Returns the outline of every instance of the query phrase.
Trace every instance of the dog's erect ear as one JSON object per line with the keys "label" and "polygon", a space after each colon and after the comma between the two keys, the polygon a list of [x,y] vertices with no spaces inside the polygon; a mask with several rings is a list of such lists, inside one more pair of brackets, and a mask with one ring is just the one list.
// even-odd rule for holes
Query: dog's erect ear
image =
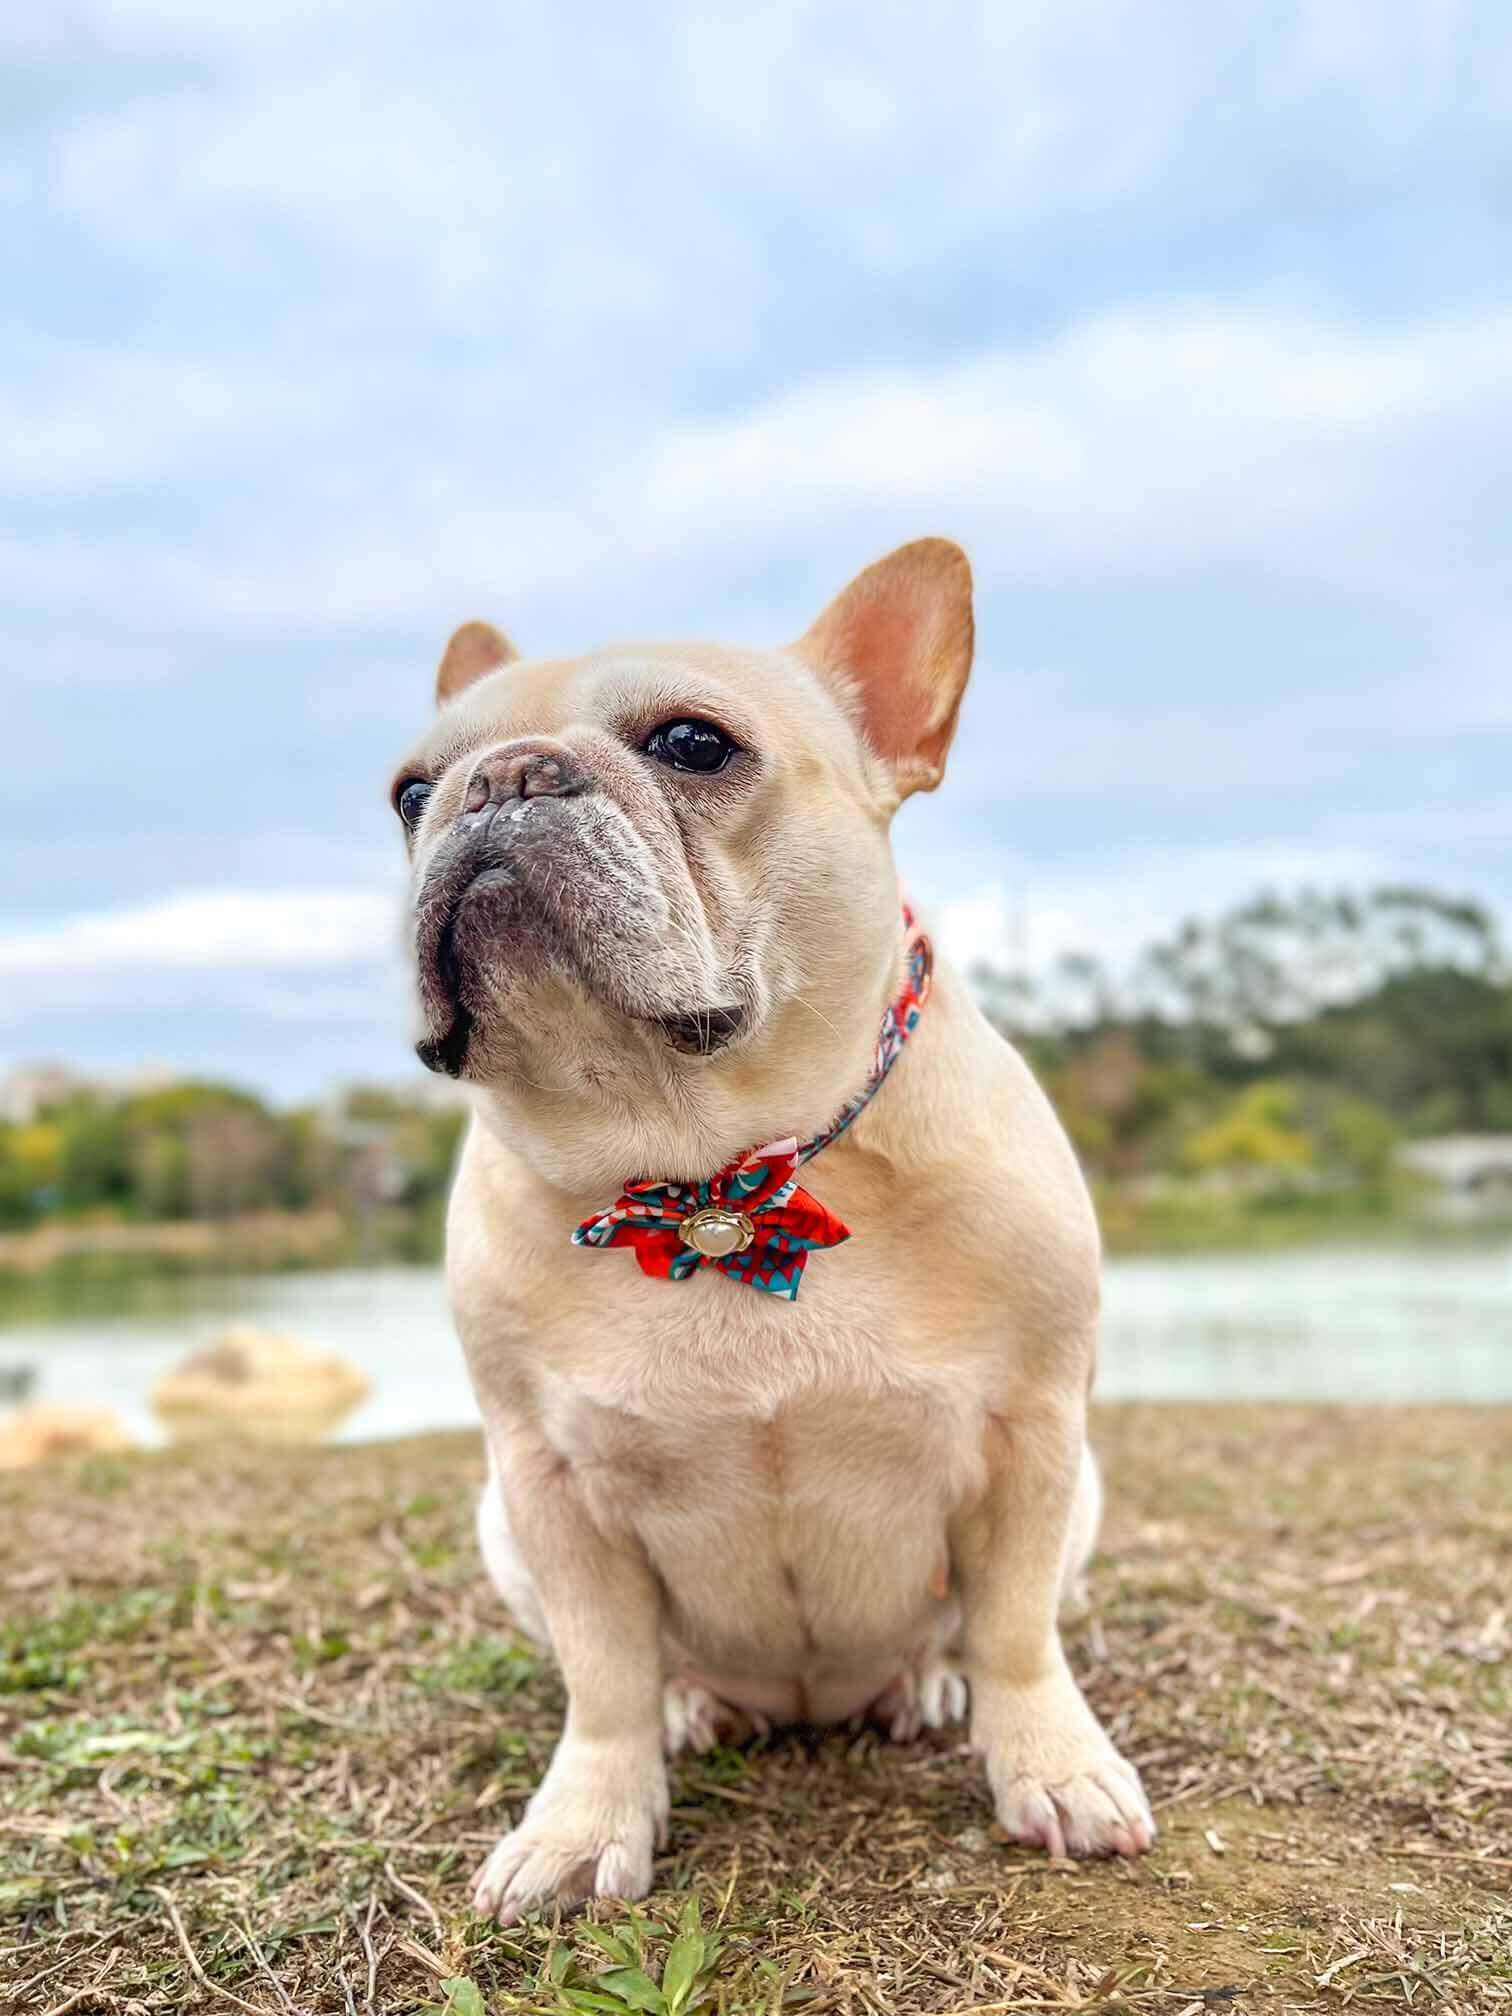
{"label": "dog's erect ear", "polygon": [[974,633],[971,571],[964,552],[949,540],[930,538],[904,545],[860,573],[800,639],[796,649],[817,668],[835,677],[859,709],[866,740],[891,771],[899,801],[915,791],[933,789],[941,780],[972,658]]}
{"label": "dog's erect ear", "polygon": [[436,685],[437,705],[443,705],[481,677],[517,659],[519,654],[504,634],[487,622],[471,621],[461,626],[450,639],[437,672]]}

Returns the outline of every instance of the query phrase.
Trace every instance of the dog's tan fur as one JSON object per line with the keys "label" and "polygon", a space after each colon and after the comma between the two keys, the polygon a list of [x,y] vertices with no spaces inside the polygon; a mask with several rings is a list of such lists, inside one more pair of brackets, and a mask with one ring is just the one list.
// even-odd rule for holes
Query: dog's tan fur
{"label": "dog's tan fur", "polygon": [[[478,1906],[507,1920],[557,1899],[645,1894],[667,1805],[663,1739],[705,1741],[733,1715],[831,1721],[879,1707],[900,1732],[959,1709],[969,1684],[972,1731],[1005,1829],[1059,1853],[1138,1852],[1154,1832],[1137,1776],[1108,1742],[1067,1671],[1056,1607],[1094,1540],[1098,1488],[1083,1434],[1095,1349],[1099,1257],[1094,1219],[1072,1151],[1035,1081],[942,963],[920,1025],[881,1093],[803,1179],[853,1230],[850,1242],[814,1257],[793,1304],[702,1270],[682,1285],[643,1277],[629,1252],[574,1251],[568,1234],[635,1174],[699,1178],[762,1139],[817,1131],[861,1085],[901,964],[889,817],[906,794],[938,783],[970,664],[970,576],[958,548],[934,539],[902,549],[859,577],[796,646],[782,652],[635,644],[568,661],[519,662],[498,632],[469,624],[442,661],[438,724],[401,773],[435,782],[414,846],[422,1002],[433,1033],[465,1001],[474,1117],[449,1213],[448,1278],[491,1452],[478,1529],[486,1561],[520,1625],[554,1649],[570,1695],[565,1733],[542,1787],[478,1874]],[[586,791],[520,823],[520,855],[508,855],[508,919],[493,936],[488,894],[448,896],[463,918],[441,957],[432,916],[472,779],[520,750],[574,768]],[[726,780],[668,776],[640,747],[649,728],[680,715],[715,720],[747,751]],[[735,1000],[745,1016],[736,1038],[713,1056],[679,1055],[657,1021]]]}

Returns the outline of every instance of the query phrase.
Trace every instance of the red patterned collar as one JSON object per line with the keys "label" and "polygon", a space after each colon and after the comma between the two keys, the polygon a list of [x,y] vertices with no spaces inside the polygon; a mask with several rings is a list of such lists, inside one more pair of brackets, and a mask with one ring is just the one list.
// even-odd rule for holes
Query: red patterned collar
{"label": "red patterned collar", "polygon": [[572,1244],[593,1249],[632,1245],[642,1271],[657,1278],[681,1282],[701,1267],[715,1267],[734,1281],[789,1300],[795,1299],[810,1251],[838,1245],[850,1236],[849,1229],[796,1181],[796,1171],[850,1126],[878,1091],[917,1024],[931,985],[932,950],[905,900],[902,916],[905,948],[903,987],[884,1017],[868,1082],[826,1129],[802,1142],[790,1137],[745,1151],[708,1180],[695,1183],[643,1180],[629,1182],[614,1206],[587,1219],[572,1232]]}

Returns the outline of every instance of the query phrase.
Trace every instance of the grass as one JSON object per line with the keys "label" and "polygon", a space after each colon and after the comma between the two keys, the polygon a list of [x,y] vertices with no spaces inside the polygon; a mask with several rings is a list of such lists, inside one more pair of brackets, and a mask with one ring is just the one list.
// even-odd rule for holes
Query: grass
{"label": "grass", "polygon": [[650,2010],[652,2016],[1080,2010],[1150,2012],[1512,2009],[1512,1417],[1505,1412],[1134,1406],[1098,1412],[1112,1504],[1089,1612],[1069,1621],[1071,1655],[1098,1709],[1144,1772],[1163,1830],[1141,1865],[1054,1865],[996,1839],[978,1770],[954,1733],[895,1747],[868,1730],[779,1737],[677,1766],[671,1839],[646,1906],[500,1932],[467,1913],[466,1876],[536,1782],[562,1714],[556,1678],[516,1641],[482,1577],[469,1530],[479,1445],[460,1434],[314,1453],[238,1450],[217,1470],[202,1452],[115,1457],[0,1480],[0,2011],[358,2013]]}

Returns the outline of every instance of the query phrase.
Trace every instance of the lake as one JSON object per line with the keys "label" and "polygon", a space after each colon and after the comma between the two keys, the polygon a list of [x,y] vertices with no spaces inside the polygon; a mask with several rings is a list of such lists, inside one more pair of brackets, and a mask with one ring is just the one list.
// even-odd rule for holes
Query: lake
{"label": "lake", "polygon": [[[1105,1398],[1512,1402],[1512,1245],[1502,1244],[1307,1248],[1279,1253],[1113,1259],[1107,1265],[1099,1395]],[[35,1397],[109,1403],[144,1440],[162,1439],[146,1401],[154,1379],[232,1320],[292,1332],[317,1349],[339,1352],[367,1371],[375,1391],[342,1425],[339,1440],[363,1439],[474,1423],[474,1408],[437,1271],[384,1268],[320,1273],[179,1279],[111,1287],[41,1319],[0,1323],[0,1367],[35,1365]]]}

